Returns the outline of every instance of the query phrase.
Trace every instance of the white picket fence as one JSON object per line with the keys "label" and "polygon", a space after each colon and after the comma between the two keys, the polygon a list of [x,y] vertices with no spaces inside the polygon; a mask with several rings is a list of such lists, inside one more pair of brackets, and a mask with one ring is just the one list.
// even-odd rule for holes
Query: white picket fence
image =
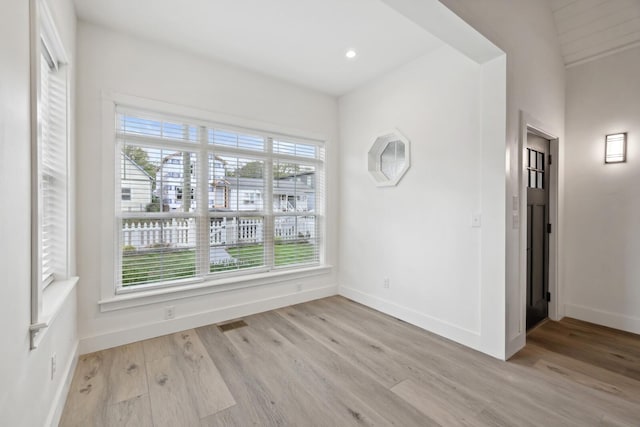
{"label": "white picket fence", "polygon": [[[146,248],[157,246],[184,247],[192,247],[196,245],[196,221],[192,218],[174,218],[170,220],[161,220],[151,221],[147,220],[129,221],[124,224],[122,229],[123,247]],[[264,227],[262,218],[214,218],[209,220],[209,238],[211,246],[223,246],[241,243],[249,244],[262,242]],[[277,217],[275,221],[274,234],[277,240],[290,241],[301,238],[310,239],[315,239],[315,217]]]}

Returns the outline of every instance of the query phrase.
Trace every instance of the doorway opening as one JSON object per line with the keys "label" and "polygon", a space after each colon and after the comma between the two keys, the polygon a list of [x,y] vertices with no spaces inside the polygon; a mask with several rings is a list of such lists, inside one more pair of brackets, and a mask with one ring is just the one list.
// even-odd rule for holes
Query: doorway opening
{"label": "doorway opening", "polygon": [[551,183],[550,175],[551,158],[550,141],[533,133],[528,132],[525,156],[526,201],[527,205],[526,218],[526,236],[526,330],[529,330],[548,317],[548,307],[550,299],[549,284],[549,240],[548,236],[551,232],[551,225],[549,217],[549,190]]}
{"label": "doorway opening", "polygon": [[525,346],[527,331],[545,319],[559,320],[563,317],[561,297],[558,280],[558,236],[560,164],[559,157],[560,146],[558,137],[546,130],[548,127],[524,111],[520,111],[520,125],[518,143],[518,159],[519,169],[518,178],[519,188],[518,195],[514,197],[514,219],[513,228],[518,229],[519,241],[519,281],[515,298],[518,302],[519,321],[518,328],[511,337],[508,344],[511,354]]}

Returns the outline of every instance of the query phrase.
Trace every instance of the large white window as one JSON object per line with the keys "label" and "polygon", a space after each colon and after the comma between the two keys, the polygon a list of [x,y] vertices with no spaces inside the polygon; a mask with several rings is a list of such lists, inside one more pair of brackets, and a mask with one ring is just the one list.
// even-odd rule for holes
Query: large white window
{"label": "large white window", "polygon": [[68,156],[67,103],[67,78],[66,67],[47,45],[44,39],[41,47],[40,64],[38,119],[39,134],[36,155],[37,176],[34,177],[37,184],[36,194],[38,210],[36,229],[38,244],[38,277],[42,288],[46,287],[56,279],[65,279],[67,275],[67,239],[68,171],[67,160]]}
{"label": "large white window", "polygon": [[67,55],[50,14],[44,3],[38,0],[32,0],[31,5],[32,44],[31,48],[32,128],[31,159],[32,242],[31,327],[31,345],[34,349],[43,335],[38,333],[48,326],[55,316],[65,296],[78,279],[70,278],[69,249],[69,102]]}
{"label": "large white window", "polygon": [[117,288],[125,290],[189,283],[233,275],[247,275],[283,269],[296,269],[320,264],[322,256],[322,230],[324,202],[324,150],[322,142],[165,116],[117,106],[115,125],[117,162],[116,220],[118,248]]}

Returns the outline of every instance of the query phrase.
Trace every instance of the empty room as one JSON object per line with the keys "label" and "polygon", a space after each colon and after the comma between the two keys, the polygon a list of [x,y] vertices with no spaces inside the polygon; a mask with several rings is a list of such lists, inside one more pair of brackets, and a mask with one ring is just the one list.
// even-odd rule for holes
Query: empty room
{"label": "empty room", "polygon": [[0,181],[6,198],[0,224],[0,328],[6,341],[0,354],[0,426],[88,426],[636,426],[640,423],[640,160],[640,1],[636,0],[205,0],[2,0],[0,19]]}

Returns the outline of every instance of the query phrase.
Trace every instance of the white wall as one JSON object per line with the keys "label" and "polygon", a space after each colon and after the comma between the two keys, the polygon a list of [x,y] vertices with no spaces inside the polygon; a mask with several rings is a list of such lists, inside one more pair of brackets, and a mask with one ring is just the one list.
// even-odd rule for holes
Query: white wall
{"label": "white wall", "polygon": [[[637,259],[640,252],[640,185],[640,78],[640,48],[635,48],[567,69],[566,176],[566,224],[565,243],[566,315],[573,317],[640,334],[640,264]],[[628,132],[628,163],[604,165],[604,139],[606,134]]]}
{"label": "white wall", "polygon": [[[511,220],[513,196],[519,195],[518,182],[518,146],[519,112],[524,111],[541,123],[545,132],[559,137],[559,160],[555,162],[559,169],[558,190],[558,207],[559,219],[556,225],[559,253],[563,253],[564,213],[563,201],[564,187],[564,158],[565,71],[551,9],[548,1],[464,0],[439,0],[486,37],[507,54],[507,67],[506,192],[505,214],[506,234],[506,357],[510,356],[525,344],[524,315],[521,296],[526,286],[519,268],[519,230],[512,228]],[[565,282],[562,263],[559,262],[556,274],[561,288]],[[563,316],[563,294],[555,295],[559,305],[558,318]]]}
{"label": "white wall", "polygon": [[[487,161],[482,145],[482,81],[483,67],[449,46],[445,46],[420,58],[340,99],[340,158],[342,187],[340,205],[340,282],[342,294],[467,345],[501,357],[500,348],[490,348],[481,328],[483,262],[482,228],[472,228],[472,215],[483,211],[482,179]],[[366,154],[377,135],[396,127],[411,140],[411,167],[397,187],[377,188],[366,169]],[[498,165],[503,164],[504,148],[498,151]],[[383,287],[384,277],[389,277],[389,289]],[[495,333],[500,341],[504,335]]]}
{"label": "white wall", "polygon": [[[515,196],[519,196],[519,118],[522,110],[548,133],[560,137],[558,191],[559,195],[557,236],[562,237],[564,126],[564,68],[551,9],[548,1],[464,0],[383,0],[389,5],[485,67],[485,73],[493,75],[485,81],[496,83],[494,77],[500,61],[488,61],[496,57],[495,46],[506,54],[506,141],[500,141],[501,147],[498,153],[495,137],[504,138],[497,129],[483,129],[483,141],[483,233],[481,265],[483,289],[481,296],[482,314],[487,313],[480,326],[485,333],[481,340],[486,351],[497,357],[509,357],[525,344],[523,295],[526,287],[525,277],[521,272],[521,231],[512,225],[512,216],[520,217],[520,223],[526,220],[518,209],[513,209]],[[438,8],[442,3],[485,37],[479,37]],[[496,85],[495,91],[484,92],[486,98],[504,96]],[[560,309],[556,317],[562,316],[563,303],[561,294],[556,296]],[[497,118],[482,106],[482,114],[487,118]],[[560,265],[555,274],[558,280],[563,279]],[[501,343],[493,342],[497,336],[501,337]],[[558,251],[563,251],[560,241]]]}
{"label": "white wall", "polygon": [[[246,314],[336,293],[336,276],[333,272],[309,278],[179,300],[164,304],[157,304],[103,313],[99,312],[100,288],[105,285],[110,288],[113,282],[114,260],[113,239],[109,236],[114,209],[112,182],[113,170],[113,151],[102,146],[113,142],[102,140],[102,92],[115,92],[270,124],[307,133],[324,135],[328,140],[327,152],[329,168],[327,175],[328,216],[327,263],[336,264],[336,242],[337,176],[336,172],[337,104],[335,98],[235,67],[205,59],[167,47],[117,33],[81,21],[78,26],[78,51],[79,63],[78,86],[78,224],[79,240],[78,268],[82,281],[79,288],[79,319],[82,353]],[[164,321],[165,305],[175,305],[176,320]],[[105,239],[98,222],[105,218],[107,233]],[[297,292],[297,284],[302,284],[302,292]],[[95,153],[110,153],[104,157]]]}
{"label": "white wall", "polygon": [[[4,195],[9,204],[2,209],[0,215],[0,241],[2,245],[0,260],[0,273],[2,277],[0,288],[0,333],[4,341],[0,356],[0,426],[42,426],[57,422],[59,403],[64,404],[64,387],[68,372],[73,363],[77,344],[76,323],[76,300],[74,292],[64,303],[60,314],[45,332],[45,336],[37,349],[29,351],[30,299],[30,198],[29,171],[30,167],[29,44],[29,1],[13,0],[3,4],[0,20],[0,50],[3,56],[0,66],[0,155],[3,166],[0,170],[0,180],[3,184]],[[73,65],[75,56],[75,15],[71,1],[51,0],[49,6]],[[57,356],[57,372],[53,380],[50,379],[50,357],[54,352]]]}

